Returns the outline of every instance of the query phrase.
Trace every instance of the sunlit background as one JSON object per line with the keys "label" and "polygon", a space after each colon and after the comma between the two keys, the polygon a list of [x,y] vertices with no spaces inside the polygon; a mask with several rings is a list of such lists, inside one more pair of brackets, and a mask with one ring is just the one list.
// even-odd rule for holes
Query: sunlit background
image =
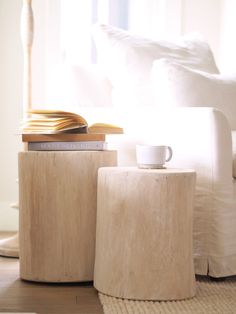
{"label": "sunlit background", "polygon": [[[235,58],[236,52],[236,21],[235,17],[236,7],[236,0],[81,0],[32,0],[35,19],[35,34],[33,50],[33,104],[37,107],[66,102],[67,88],[64,84],[64,71],[66,65],[82,65],[96,62],[96,51],[90,34],[91,26],[96,22],[108,23],[140,35],[156,39],[172,39],[188,33],[197,32],[201,34],[210,45],[221,73],[236,74],[236,68]],[[18,199],[18,190],[16,181],[17,175],[17,152],[22,149],[20,137],[17,133],[22,116],[22,65],[23,59],[20,38],[20,19],[22,0],[0,0],[0,36],[1,40],[0,61],[0,123],[1,127],[0,138],[1,143],[0,166],[0,230],[16,230],[18,213],[8,208],[10,204]]]}

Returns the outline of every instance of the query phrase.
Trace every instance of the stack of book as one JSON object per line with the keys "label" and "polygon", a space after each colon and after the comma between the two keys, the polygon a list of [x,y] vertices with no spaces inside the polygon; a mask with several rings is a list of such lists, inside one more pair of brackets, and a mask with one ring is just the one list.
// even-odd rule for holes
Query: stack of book
{"label": "stack of book", "polygon": [[86,120],[82,116],[69,112],[54,110],[32,110],[28,112],[31,114],[30,118],[25,120],[22,127],[22,141],[28,144],[28,151],[45,151],[84,150],[88,151],[95,150],[107,150],[106,134],[123,134],[123,128],[114,125],[103,123],[96,123],[89,126]]}

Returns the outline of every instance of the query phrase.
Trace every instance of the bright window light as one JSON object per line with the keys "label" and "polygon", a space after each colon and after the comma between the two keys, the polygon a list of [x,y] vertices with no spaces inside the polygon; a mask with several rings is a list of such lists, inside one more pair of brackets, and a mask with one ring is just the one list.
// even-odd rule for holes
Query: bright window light
{"label": "bright window light", "polygon": [[61,0],[61,23],[60,27],[61,45],[61,49],[65,57],[65,62],[72,64],[90,63],[96,59],[94,56],[94,48],[91,36],[91,25],[97,22],[109,24],[127,29],[128,25],[128,18],[129,0]]}
{"label": "bright window light", "polygon": [[91,62],[91,33],[92,5],[92,1],[76,0],[61,0],[61,48],[65,54],[66,60],[73,64],[78,62],[82,63],[86,62],[87,63]]}

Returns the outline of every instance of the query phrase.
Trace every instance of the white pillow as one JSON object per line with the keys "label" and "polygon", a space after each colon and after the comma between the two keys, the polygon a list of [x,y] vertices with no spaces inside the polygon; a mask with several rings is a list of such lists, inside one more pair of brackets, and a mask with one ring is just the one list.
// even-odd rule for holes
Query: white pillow
{"label": "white pillow", "polygon": [[215,63],[213,55],[207,43],[198,38],[183,38],[177,42],[160,41],[156,41],[138,36],[133,35],[126,31],[112,26],[96,24],[93,28],[93,36],[96,45],[98,56],[98,63],[103,66],[106,74],[110,80],[114,88],[113,95],[113,104],[120,106],[135,105],[135,106],[146,105],[153,105],[153,98],[151,92],[151,80],[150,75],[153,61],[160,58],[167,57],[194,68],[200,69],[212,73],[219,73]]}
{"label": "white pillow", "polygon": [[232,130],[236,130],[236,77],[231,77],[218,74],[212,74],[201,71],[191,69],[171,60],[163,59],[154,61],[152,71],[152,81],[153,89],[155,92],[155,97],[156,105],[168,107],[174,106],[181,107],[214,107],[223,112],[228,119]]}
{"label": "white pillow", "polygon": [[48,92],[47,99],[48,103],[60,104],[63,109],[67,110],[76,111],[82,107],[112,107],[112,85],[99,66],[94,64],[78,65],[68,65],[56,66],[51,72],[51,76],[49,82],[49,89],[50,95]]}

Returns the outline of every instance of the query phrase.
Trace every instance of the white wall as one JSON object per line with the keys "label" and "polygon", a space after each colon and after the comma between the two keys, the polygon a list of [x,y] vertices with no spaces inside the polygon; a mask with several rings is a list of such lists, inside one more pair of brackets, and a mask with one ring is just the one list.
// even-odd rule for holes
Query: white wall
{"label": "white wall", "polygon": [[0,156],[0,230],[16,230],[18,223],[18,211],[10,208],[10,203],[18,201],[18,186],[15,181],[18,176],[17,159],[17,154],[21,147],[21,143],[19,134],[19,125],[21,117],[22,97],[22,88],[21,84],[22,72],[22,57],[20,37],[20,20],[21,0],[0,0],[0,36],[1,40],[0,45],[0,107],[0,144],[1,142]]}
{"label": "white wall", "polygon": [[221,17],[222,7],[225,0],[182,0],[182,11],[181,30],[182,34],[193,32],[198,32],[202,34],[211,47],[214,52],[214,55],[218,65],[220,57],[219,53],[220,43]]}
{"label": "white wall", "polygon": [[[18,200],[18,187],[15,181],[18,175],[17,162],[17,153],[23,148],[21,143],[20,136],[16,135],[19,129],[19,125],[22,118],[22,65],[23,59],[20,38],[20,19],[22,0],[0,0],[0,71],[0,141],[1,145],[0,158],[0,230],[16,230],[18,226],[18,212],[10,207],[10,203]],[[236,73],[235,57],[236,53],[236,33],[236,20],[234,16],[236,11],[236,0],[167,0],[158,0],[158,5],[156,5],[157,0],[129,0],[134,3],[139,3],[140,8],[146,5],[146,9],[152,12],[151,18],[146,19],[144,32],[148,32],[148,28],[152,30],[152,35],[163,35],[162,31],[153,31],[158,27],[163,26],[170,37],[194,31],[201,32],[211,46],[221,70]],[[53,57],[46,53],[45,43],[51,44],[54,37],[53,22],[58,19],[59,11],[57,4],[60,0],[33,0],[33,7],[35,15],[35,37],[33,49],[33,104],[37,106],[45,104],[45,82],[44,78],[48,59]],[[155,18],[156,7],[167,12],[167,20],[157,22]],[[50,21],[50,34],[46,31]],[[139,28],[141,19],[137,19]],[[135,28],[135,19],[131,27]],[[51,18],[48,20],[47,9]]]}
{"label": "white wall", "polygon": [[221,12],[222,16],[221,21],[220,37],[219,56],[219,65],[222,71],[223,72],[231,74],[233,73],[236,74],[236,63],[235,59],[236,55],[236,39],[235,41],[236,35],[236,0],[223,0],[222,10]]}

